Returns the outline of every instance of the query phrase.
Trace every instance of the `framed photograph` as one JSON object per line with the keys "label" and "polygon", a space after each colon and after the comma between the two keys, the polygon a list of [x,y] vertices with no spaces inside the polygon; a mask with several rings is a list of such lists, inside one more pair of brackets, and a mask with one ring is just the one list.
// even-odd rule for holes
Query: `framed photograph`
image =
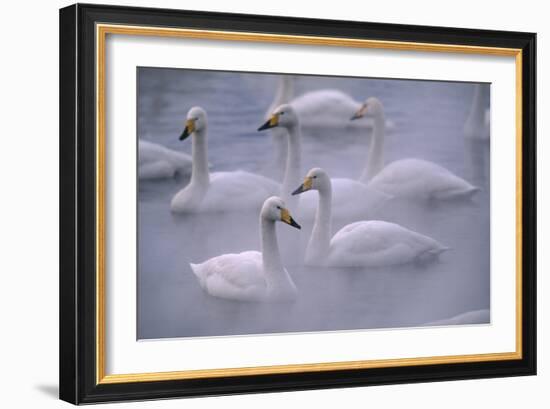
{"label": "framed photograph", "polygon": [[60,398],[74,404],[113,401],[343,387],[536,374],[536,283],[535,76],[536,34],[527,33],[90,5],[74,5],[60,10],[60,184],[61,188],[60,321]]}

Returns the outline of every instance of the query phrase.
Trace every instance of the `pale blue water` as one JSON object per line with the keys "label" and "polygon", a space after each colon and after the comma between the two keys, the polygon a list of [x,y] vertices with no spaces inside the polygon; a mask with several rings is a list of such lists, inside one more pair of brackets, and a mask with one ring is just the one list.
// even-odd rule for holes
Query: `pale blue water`
{"label": "pale blue water", "polygon": [[[474,84],[441,82],[315,77],[299,77],[296,82],[296,94],[322,88],[338,88],[361,100],[375,95],[384,103],[387,118],[396,125],[386,138],[386,162],[401,158],[416,157],[436,162],[483,189],[471,203],[435,206],[395,203],[384,211],[380,218],[398,223],[434,238],[452,248],[436,263],[426,266],[406,266],[389,269],[312,269],[301,266],[301,250],[291,243],[295,235],[302,248],[306,244],[311,226],[304,222],[301,232],[283,225],[278,228],[284,262],[300,292],[298,300],[290,305],[233,302],[214,298],[203,292],[190,270],[189,262],[201,262],[216,255],[259,248],[258,214],[204,214],[185,216],[170,214],[170,199],[188,181],[185,177],[172,180],[140,182],[138,197],[138,338],[179,337],[418,326],[431,321],[448,318],[469,311],[490,308],[489,203],[489,144],[466,142],[461,132],[473,97]],[[209,158],[214,171],[242,169],[269,175],[272,151],[270,136],[256,131],[273,97],[278,78],[274,75],[140,68],[138,72],[138,137],[181,151],[191,153],[191,140],[178,141],[189,108],[197,104],[206,109],[209,116]],[[346,130],[317,130],[316,140],[304,129],[303,146],[303,170],[320,165],[333,176],[358,177],[365,163],[368,139],[363,133]],[[343,226],[334,222],[333,231]]]}

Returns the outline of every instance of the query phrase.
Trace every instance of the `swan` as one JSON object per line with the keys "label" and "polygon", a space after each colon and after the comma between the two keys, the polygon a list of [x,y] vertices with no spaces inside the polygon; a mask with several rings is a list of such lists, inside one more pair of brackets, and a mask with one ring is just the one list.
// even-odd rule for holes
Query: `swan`
{"label": "swan", "polygon": [[[285,167],[285,163],[287,155],[287,148],[286,131],[284,128],[276,127],[270,130],[274,153],[274,162],[273,169],[276,179],[279,180],[283,178]],[[294,94],[294,80],[292,75],[281,75],[279,78],[279,85],[277,88],[274,98],[264,116],[264,120],[268,120],[276,109],[281,105],[289,102],[292,98]]]}
{"label": "swan", "polygon": [[488,140],[490,136],[490,111],[487,107],[487,102],[488,93],[483,92],[483,84],[475,84],[474,93],[469,113],[466,121],[464,125],[464,136],[471,139]]}
{"label": "swan", "polygon": [[192,134],[192,169],[190,182],[174,196],[171,202],[171,208],[172,212],[223,211],[235,211],[256,209],[261,207],[265,199],[278,193],[280,189],[279,184],[265,177],[240,170],[229,172],[217,172],[210,174],[207,159],[207,114],[201,107],[194,107],[189,110],[185,128],[180,137],[182,141]]}
{"label": "swan", "polygon": [[276,128],[283,129],[287,135],[287,155],[285,163],[285,169],[280,194],[284,201],[288,204],[290,209],[294,209],[297,205],[298,200],[291,195],[293,189],[299,182],[301,178],[301,132],[299,119],[293,107],[288,104],[282,104],[275,109],[269,119],[257,129],[260,131]]}
{"label": "swan", "polygon": [[139,158],[138,163],[138,175],[140,180],[167,178],[173,178],[177,172],[186,176],[191,173],[192,165],[192,159],[190,155],[167,148],[161,145],[140,139],[138,143]]}
{"label": "swan", "polygon": [[490,311],[487,309],[478,310],[470,311],[454,316],[450,318],[433,321],[423,325],[427,326],[432,326],[455,325],[475,324],[490,323]]}
{"label": "swan", "polygon": [[[324,89],[309,91],[294,98],[294,89],[295,75],[280,75],[278,85],[273,100],[263,119],[267,119],[278,106],[287,103],[292,106],[300,118],[302,127],[309,129],[363,128],[372,128],[373,124],[371,120],[349,123],[349,117],[361,107],[361,103],[342,91],[335,89]],[[287,155],[287,144],[284,138],[285,132],[281,129],[273,129],[272,134],[272,141],[274,148],[274,160],[276,174],[281,175],[284,171],[284,159]],[[386,126],[390,128],[394,126],[391,121],[387,121]]]}
{"label": "swan", "polygon": [[282,264],[277,241],[275,223],[280,221],[299,229],[301,228],[291,216],[283,200],[278,197],[270,197],[264,203],[260,213],[261,252],[255,251],[247,251],[236,254],[226,254],[215,257],[198,264],[190,264],[192,271],[196,276],[201,287],[211,296],[233,300],[252,301],[290,301],[296,298],[297,290],[292,278]]}
{"label": "swan", "polygon": [[351,121],[368,115],[373,118],[374,124],[372,135],[372,141],[369,148],[367,164],[361,176],[360,181],[375,189],[397,197],[415,198],[433,200],[449,200],[463,198],[468,198],[475,194],[479,189],[441,166],[424,160],[411,158],[398,160],[384,166],[384,142],[385,136],[384,113],[382,104],[375,96],[367,99],[358,111],[352,116]]}
{"label": "swan", "polygon": [[331,180],[325,171],[320,168],[313,168],[307,174],[304,181],[293,193],[297,195],[312,190],[318,190],[318,207],[316,212],[314,226],[307,246],[305,260],[306,265],[320,265],[336,267],[379,267],[417,262],[425,262],[435,259],[439,254],[448,249],[433,239],[393,223],[375,220],[367,221],[359,221],[345,226],[341,229],[331,238],[331,227],[332,193]]}
{"label": "swan", "polygon": [[[295,188],[301,181],[301,131],[300,127],[301,119],[292,105],[284,104],[275,109],[271,116],[257,131],[276,128],[284,128],[287,132],[287,141],[288,145],[285,172],[280,194],[292,210],[298,208],[299,218],[313,218],[317,204],[312,195],[306,195],[299,201],[291,194]],[[333,178],[332,183],[335,201],[338,206],[335,216],[339,218],[344,217],[356,217],[364,215],[366,211],[374,212],[390,199],[391,195],[383,192],[379,192],[355,180],[346,178]]]}

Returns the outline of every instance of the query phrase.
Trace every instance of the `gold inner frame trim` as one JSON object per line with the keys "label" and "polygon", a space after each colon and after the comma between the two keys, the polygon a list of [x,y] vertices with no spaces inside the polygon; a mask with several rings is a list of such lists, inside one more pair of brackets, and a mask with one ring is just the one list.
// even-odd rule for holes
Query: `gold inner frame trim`
{"label": "gold inner frame trim", "polygon": [[[96,383],[101,384],[211,378],[221,377],[343,370],[457,363],[517,360],[522,358],[522,170],[522,49],[411,42],[372,40],[311,36],[301,36],[261,33],[242,32],[105,24],[96,24],[96,198],[96,237]],[[143,373],[119,374],[105,374],[105,168],[105,44],[107,34],[217,40],[226,41],[238,41],[364,48],[409,51],[477,54],[515,57],[516,73],[516,287],[516,351],[501,353],[494,353],[355,361],[330,362],[268,366]]]}

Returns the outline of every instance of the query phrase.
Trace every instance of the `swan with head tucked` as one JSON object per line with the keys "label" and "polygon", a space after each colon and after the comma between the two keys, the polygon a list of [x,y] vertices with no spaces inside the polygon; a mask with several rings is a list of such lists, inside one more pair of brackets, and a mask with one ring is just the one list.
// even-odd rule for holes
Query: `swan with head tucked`
{"label": "swan with head tucked", "polygon": [[192,271],[196,276],[201,287],[209,294],[216,297],[234,300],[251,301],[290,301],[296,298],[297,292],[294,282],[282,263],[277,242],[275,222],[282,222],[299,229],[300,227],[291,216],[283,200],[278,197],[270,197],[264,203],[260,213],[260,226],[261,252],[255,251],[248,251],[236,254],[225,254],[210,259],[200,264],[191,264]]}
{"label": "swan with head tucked", "polygon": [[484,92],[482,84],[475,84],[474,88],[474,92],[470,109],[467,119],[464,125],[464,133],[465,137],[480,140],[488,140],[490,136],[490,113],[489,108],[487,108],[488,103],[487,99],[488,97],[488,93]]}
{"label": "swan with head tucked", "polygon": [[261,207],[266,198],[278,193],[280,189],[279,184],[268,178],[240,170],[229,172],[209,172],[207,158],[207,114],[201,107],[194,107],[189,110],[185,128],[179,140],[183,140],[192,134],[192,170],[190,182],[174,196],[171,202],[172,212],[220,211],[236,211],[256,209]]}
{"label": "swan with head tucked", "polygon": [[307,247],[305,261],[306,265],[320,265],[338,267],[380,267],[417,262],[425,262],[435,259],[439,254],[448,249],[433,239],[393,223],[375,220],[367,221],[359,221],[345,226],[332,237],[331,227],[332,199],[332,193],[331,180],[325,171],[319,168],[313,168],[308,173],[303,183],[292,194],[299,194],[312,190],[318,190],[318,206],[316,211],[314,226]]}
{"label": "swan with head tucked", "polygon": [[[292,105],[284,104],[275,109],[271,116],[258,130],[282,128],[286,129],[288,145],[286,163],[283,181],[281,188],[281,195],[293,211],[298,207],[300,218],[313,218],[317,204],[315,200],[311,195],[307,195],[298,202],[296,197],[292,193],[295,188],[301,181],[301,131],[300,127],[301,119]],[[333,178],[332,183],[335,203],[338,204],[336,217],[354,218],[360,215],[365,215],[367,211],[372,214],[391,198],[387,193],[376,191],[358,181],[346,178]]]}
{"label": "swan with head tucked", "polygon": [[375,189],[389,194],[396,197],[436,200],[450,200],[464,198],[469,198],[480,189],[478,188],[441,166],[431,162],[415,158],[397,160],[387,165],[384,164],[384,150],[385,128],[384,112],[382,104],[377,98],[371,96],[351,118],[353,120],[368,116],[373,117],[373,127],[372,138],[368,154],[367,164],[361,176],[360,181]]}
{"label": "swan with head tucked", "polygon": [[138,175],[140,180],[168,178],[172,178],[178,173],[183,175],[187,175],[191,173],[192,165],[192,159],[190,155],[167,148],[161,145],[140,139],[138,142]]}
{"label": "swan with head tucked", "polygon": [[[357,101],[349,95],[337,89],[324,89],[309,91],[294,98],[294,87],[295,75],[281,75],[273,100],[266,114],[266,119],[280,105],[286,103],[290,104],[300,118],[301,126],[308,129],[321,129],[372,128],[373,122],[369,120],[350,123],[349,117],[361,107],[361,102]],[[282,175],[284,170],[284,159],[287,155],[287,144],[284,138],[285,134],[283,130],[274,129],[272,133],[272,140],[274,148],[275,168],[278,175]],[[394,124],[389,121],[385,125],[392,128]]]}

